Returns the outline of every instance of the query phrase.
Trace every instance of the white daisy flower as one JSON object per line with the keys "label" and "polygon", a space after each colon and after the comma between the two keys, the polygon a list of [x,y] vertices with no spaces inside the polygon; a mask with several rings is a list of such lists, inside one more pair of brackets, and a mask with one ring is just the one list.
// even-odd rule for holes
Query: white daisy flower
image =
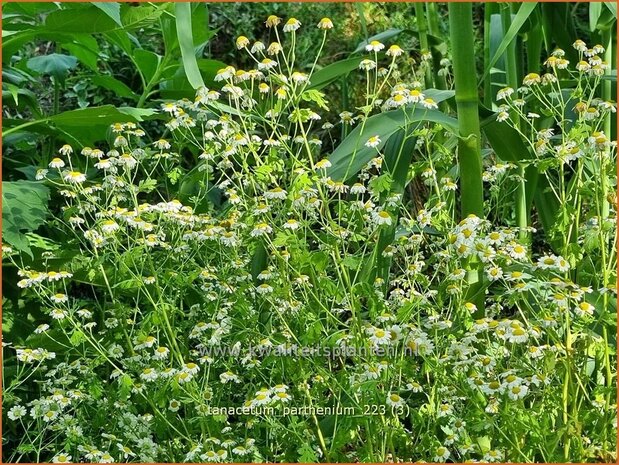
{"label": "white daisy flower", "polygon": [[71,183],[78,184],[82,183],[87,180],[86,179],[86,175],[82,173],[75,171],[69,171],[64,174],[63,178],[66,182]]}
{"label": "white daisy flower", "polygon": [[62,159],[58,158],[53,158],[49,164],[49,168],[53,168],[58,169],[62,168],[65,166],[65,162]]}
{"label": "white daisy flower", "polygon": [[330,18],[325,17],[321,19],[317,25],[318,28],[324,30],[331,29],[334,27],[333,23]]}
{"label": "white daisy flower", "polygon": [[441,446],[436,449],[433,459],[436,462],[444,462],[450,457],[450,453],[448,449],[443,446]]}
{"label": "white daisy flower", "polygon": [[373,40],[365,46],[365,50],[371,52],[378,52],[384,49],[385,45],[378,41],[374,40]]}
{"label": "white daisy flower", "polygon": [[71,455],[70,455],[62,453],[55,455],[52,460],[52,463],[71,463],[72,457]]}
{"label": "white daisy flower", "polygon": [[27,414],[27,412],[26,408],[20,405],[16,405],[11,408],[7,413],[8,418],[13,421],[15,421],[23,417]]}
{"label": "white daisy flower", "polygon": [[378,147],[379,144],[380,146],[381,140],[378,135],[376,135],[371,137],[370,137],[365,144],[365,146],[370,148],[374,148]]}
{"label": "white daisy flower", "polygon": [[291,32],[295,31],[299,29],[301,25],[301,22],[295,18],[290,18],[285,24],[283,28],[284,33],[285,32]]}
{"label": "white daisy flower", "polygon": [[397,394],[393,393],[389,393],[389,394],[386,399],[386,401],[387,405],[393,408],[395,408],[400,407],[404,405],[404,400]]}
{"label": "white daisy flower", "polygon": [[279,187],[276,187],[264,193],[264,198],[270,200],[274,199],[281,200],[285,200],[287,196],[287,192],[283,189]]}
{"label": "white daisy flower", "polygon": [[372,217],[375,224],[380,225],[386,225],[390,226],[393,222],[392,218],[389,213],[383,210],[381,210],[373,213]]}

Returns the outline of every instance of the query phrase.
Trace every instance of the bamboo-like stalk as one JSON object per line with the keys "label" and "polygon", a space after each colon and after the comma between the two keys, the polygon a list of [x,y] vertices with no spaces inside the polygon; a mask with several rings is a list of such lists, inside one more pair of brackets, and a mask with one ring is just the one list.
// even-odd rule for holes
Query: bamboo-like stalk
{"label": "bamboo-like stalk", "polygon": [[428,30],[430,34],[436,37],[440,37],[439,21],[438,18],[437,4],[433,2],[427,2],[426,5],[428,24]]}
{"label": "bamboo-like stalk", "polygon": [[[523,166],[518,163],[518,173],[519,177],[516,195],[516,220],[519,231],[519,239],[522,241],[528,241],[527,227],[529,218],[527,206],[525,180],[525,171]],[[506,85],[514,89],[518,88],[518,70],[516,58],[516,39],[514,38],[509,44],[505,52],[504,57],[506,76]],[[504,33],[509,30],[512,22],[512,12],[508,3],[501,8],[501,24]],[[512,119],[516,120],[517,116],[512,111]],[[517,126],[519,121],[516,121]]]}
{"label": "bamboo-like stalk", "polygon": [[[424,4],[418,1],[415,5],[415,13],[418,31],[421,50],[423,52],[425,51],[430,52],[428,37],[427,38],[428,30],[428,25],[426,21],[426,14],[424,10]],[[426,88],[434,87],[433,82],[431,70],[428,65],[425,71],[425,84]]]}
{"label": "bamboo-like stalk", "polygon": [[[440,74],[441,66],[441,61],[444,56],[437,51],[439,50],[434,50],[432,57],[432,73],[434,82],[434,86],[436,89],[443,90],[447,89],[447,81],[445,75]],[[425,4],[426,10],[428,33],[432,36],[437,37],[441,36],[439,25],[438,14],[436,3],[429,2]],[[450,110],[447,101],[441,101],[439,105],[440,110],[446,113]]]}
{"label": "bamboo-like stalk", "polygon": [[[490,40],[491,18],[497,5],[490,3],[486,3],[484,7],[484,69],[488,68],[491,59],[490,52]],[[492,108],[493,95],[492,94],[492,73],[489,73],[488,77],[484,81],[484,105],[488,108]]]}
{"label": "bamboo-like stalk", "polygon": [[[472,2],[464,3],[449,3],[449,16],[450,36],[452,48],[455,94],[455,98],[457,106],[459,130],[458,154],[461,202],[461,218],[473,214],[483,219],[484,214],[480,126],[478,108],[479,107],[474,49],[474,36],[472,14]],[[477,307],[475,317],[480,317],[484,315],[484,295],[481,291],[483,283],[483,271],[475,258],[469,264],[467,272],[467,280],[469,285],[467,296]]]}
{"label": "bamboo-like stalk", "polygon": [[465,217],[471,213],[483,218],[483,194],[480,131],[478,108],[477,76],[475,64],[474,45],[474,37],[472,17],[472,3],[449,3],[449,21],[453,60],[455,91],[455,98],[457,106],[460,140],[458,144],[458,156],[460,172],[461,196],[461,216]]}

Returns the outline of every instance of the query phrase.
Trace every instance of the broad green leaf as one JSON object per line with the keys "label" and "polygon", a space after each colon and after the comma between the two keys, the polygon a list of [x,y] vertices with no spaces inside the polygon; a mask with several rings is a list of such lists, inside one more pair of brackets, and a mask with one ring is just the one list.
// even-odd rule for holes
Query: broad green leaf
{"label": "broad green leaf", "polygon": [[[516,130],[504,123],[498,122],[494,116],[491,116],[482,121],[481,128],[491,146],[498,158],[505,162],[518,163],[531,158],[531,153]],[[533,197],[537,186],[538,178],[537,170],[534,166],[530,166],[525,170],[526,184],[526,191],[527,209],[530,209],[533,201]]]}
{"label": "broad green leaf", "polygon": [[[417,138],[411,135],[411,130],[399,129],[387,140],[383,150],[384,156],[384,169],[391,179],[390,190],[380,197],[383,199],[390,193],[403,194],[407,183],[409,168],[415,148]],[[382,228],[380,232],[377,244],[366,269],[370,270],[368,283],[373,284],[376,277],[382,278],[386,286],[390,281],[389,273],[392,261],[390,257],[383,255],[384,250],[394,242],[398,218],[393,217],[391,226]]]}
{"label": "broad green leaf", "polygon": [[367,26],[367,22],[365,16],[364,5],[359,3],[355,3],[355,5],[361,26],[362,31],[364,36],[367,41],[369,37]]}
{"label": "broad green leaf", "polygon": [[520,31],[528,18],[537,6],[537,2],[528,2],[526,3],[521,3],[520,7],[503,39],[499,45],[496,51],[487,65],[483,75],[481,81],[488,77],[491,67],[492,69],[503,54],[509,45]]}
{"label": "broad green leaf", "polygon": [[177,34],[182,56],[183,65],[188,80],[194,89],[205,86],[197,64],[192,33],[191,3],[176,3],[175,6]]}
{"label": "broad green leaf", "polygon": [[70,31],[74,33],[99,33],[111,31],[119,28],[118,24],[108,15],[99,8],[93,5],[79,10],[67,8],[50,13],[46,18],[43,29],[50,32],[59,32]]}
{"label": "broad green leaf", "polygon": [[191,3],[192,7],[192,34],[195,50],[196,48],[196,54],[199,56],[208,42],[215,34],[215,32],[209,28],[209,21],[208,4],[203,2],[197,2],[195,3]]}
{"label": "broad green leaf", "polygon": [[53,116],[47,119],[60,127],[99,125],[110,125],[116,122],[141,121],[146,117],[156,114],[156,111],[151,109],[142,109],[127,107],[115,107],[111,105],[87,108],[69,111]]}
{"label": "broad green leaf", "polygon": [[35,77],[28,73],[23,70],[18,69],[13,67],[4,67],[2,70],[2,83],[10,82],[17,85],[21,85],[25,82],[37,83],[37,81]]}
{"label": "broad green leaf", "polygon": [[99,75],[91,77],[91,82],[96,85],[114,92],[118,95],[116,96],[131,98],[137,98],[137,94],[130,89],[126,84],[118,80],[111,76]]}
{"label": "broad green leaf", "polygon": [[[195,90],[188,81],[183,65],[178,65],[172,78],[164,81],[160,83],[161,95],[164,98],[178,99],[187,98],[194,98],[195,94]],[[206,86],[210,88],[221,88],[221,82],[215,82],[214,79],[218,70],[227,66],[227,64],[218,60],[204,59],[198,59],[197,63]]]}
{"label": "broad green leaf", "polygon": [[19,108],[23,108],[27,106],[37,118],[41,117],[41,112],[38,101],[37,95],[33,92],[29,90],[10,83],[5,82],[3,85],[3,93],[2,91],[3,101],[6,105],[10,105],[11,100],[7,98],[10,96],[15,104]]}
{"label": "broad green leaf", "polygon": [[118,46],[122,51],[131,56],[133,52],[133,47],[131,37],[129,33],[125,31],[119,30],[117,31],[111,31],[104,34],[104,37],[112,43]]}
{"label": "broad green leaf", "polygon": [[611,3],[612,7],[607,3],[602,3],[590,2],[590,9],[594,5],[599,5],[599,13],[597,13],[595,18],[595,22],[590,19],[591,31],[604,31],[608,30],[613,27],[617,20],[616,13],[616,5]]}
{"label": "broad green leaf", "polygon": [[598,20],[601,14],[602,10],[603,3],[599,2],[590,2],[589,7],[589,27],[591,31],[595,30],[597,26]]}
{"label": "broad green leaf", "polygon": [[353,57],[332,63],[319,70],[315,71],[312,75],[310,84],[307,88],[316,89],[321,89],[338,79],[338,78],[351,72],[357,69],[363,58],[359,56],[357,57]]}
{"label": "broad green leaf", "polygon": [[100,9],[106,14],[117,24],[121,27],[123,26],[120,15],[120,4],[116,2],[90,2],[95,6]]}
{"label": "broad green leaf", "polygon": [[[437,110],[429,110],[422,108],[411,108],[394,110],[369,117],[364,124],[360,123],[341,143],[328,158],[332,165],[326,173],[335,180],[345,180],[358,172],[368,162],[377,155],[376,148],[380,150],[385,143],[395,132],[409,124],[420,125],[425,122],[433,122],[441,124],[448,130],[457,135],[458,129],[457,120]],[[366,147],[365,144],[371,136],[379,136],[382,142],[377,148]],[[436,90],[430,89],[424,92],[429,98],[438,95],[446,96],[450,93],[438,94]]]}
{"label": "broad green leaf", "polygon": [[132,5],[127,3],[121,3],[121,20],[123,24],[122,30],[132,30],[141,28],[152,25],[159,19],[167,8],[167,3],[149,3],[136,5]]}
{"label": "broad green leaf", "polygon": [[153,23],[163,12],[166,6],[153,4],[136,6],[125,4],[120,5],[120,22],[122,26],[106,12],[94,5],[90,4],[86,7],[77,9],[67,8],[50,13],[46,18],[44,26],[40,28],[40,32],[62,32],[71,31],[71,33],[107,33],[120,30],[127,31],[143,27]]}
{"label": "broad green leaf", "polygon": [[[492,14],[490,18],[488,44],[484,45],[488,47],[489,58],[495,56],[504,37],[500,14]],[[494,101],[494,97],[499,88],[505,87],[506,81],[505,71],[504,54],[501,54],[489,71],[490,85],[490,101]]]}
{"label": "broad green leaf", "polygon": [[98,73],[98,61],[100,54],[100,50],[96,40],[92,36],[85,34],[76,34],[70,42],[61,43],[61,47],[76,57],[81,62],[92,70]]}
{"label": "broad green leaf", "polygon": [[263,241],[259,241],[257,244],[250,263],[252,278],[253,276],[254,281],[256,280],[258,275],[267,268],[267,259],[268,257],[266,248]]}
{"label": "broad green leaf", "polygon": [[49,190],[43,183],[21,180],[12,182],[2,181],[2,235],[3,241],[9,243],[18,250],[31,254],[28,240],[24,233],[33,231],[43,224],[48,214],[47,206],[49,199]]}
{"label": "broad green leaf", "polygon": [[69,70],[75,68],[77,64],[77,59],[75,56],[53,53],[53,54],[34,57],[29,59],[27,62],[27,67],[32,70],[40,74],[47,74],[52,76],[61,83],[63,83]]}
{"label": "broad green leaf", "polygon": [[7,2],[2,5],[3,19],[6,19],[6,14],[17,14],[22,16],[33,17],[36,15],[47,13],[59,9],[59,5],[51,2]]}
{"label": "broad green leaf", "polygon": [[616,20],[617,18],[617,4],[614,2],[604,2],[604,4],[610,11],[614,17]]}
{"label": "broad green leaf", "polygon": [[143,77],[148,84],[154,76],[161,61],[161,56],[160,56],[153,52],[142,49],[135,49],[133,53],[133,57],[134,61]]}
{"label": "broad green leaf", "polygon": [[[73,144],[84,145],[91,145],[96,142],[105,140],[108,134],[110,125],[117,122],[137,122],[152,118],[157,114],[157,110],[128,107],[116,107],[109,105],[85,108],[66,112],[30,122],[27,126],[21,129],[31,132],[56,135]],[[5,123],[4,137],[19,132],[21,124],[10,121]]]}

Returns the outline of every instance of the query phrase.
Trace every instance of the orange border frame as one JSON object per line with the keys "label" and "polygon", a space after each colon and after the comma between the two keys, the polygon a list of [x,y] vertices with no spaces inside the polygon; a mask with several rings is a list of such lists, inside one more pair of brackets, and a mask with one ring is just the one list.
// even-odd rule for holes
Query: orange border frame
{"label": "orange border frame", "polygon": [[[195,0],[191,3],[233,3],[237,2],[256,3],[371,3],[379,3],[370,1],[358,0],[240,0]],[[3,3],[20,3],[37,2],[37,0],[0,0],[0,31],[2,30],[1,23]],[[380,3],[428,3],[427,1],[421,0],[380,0]],[[540,0],[544,3],[579,3],[573,0]],[[2,339],[2,306],[0,301],[0,342]],[[61,3],[84,3],[84,0],[62,0]],[[155,0],[149,3],[181,2],[181,0],[167,0],[167,2],[159,0]],[[506,0],[511,3],[521,3],[532,2],[536,0],[522,0],[518,1],[510,0]],[[0,72],[2,68],[1,64],[2,52],[2,38],[0,35]],[[467,2],[467,0],[445,0],[443,3]],[[619,211],[619,184],[617,187],[617,200],[616,211]],[[3,367],[2,351],[0,349],[0,375]],[[501,0],[488,0],[484,2],[471,2],[474,3],[497,3]],[[580,3],[588,3],[601,2],[604,0],[585,0]],[[2,150],[0,145],[0,173],[2,170]],[[619,398],[619,379],[616,379],[617,398]],[[2,133],[2,114],[0,111],[0,138]],[[3,464],[2,459],[2,445],[0,441],[0,464]],[[1,234],[2,219],[0,216],[0,247],[1,245]],[[2,437],[2,422],[0,419],[0,440]],[[619,80],[616,84],[617,95],[619,95]],[[617,47],[616,56],[619,63],[619,47]],[[0,379],[0,400],[2,396],[2,384]],[[619,160],[617,163],[617,176],[619,179]],[[114,2],[118,0],[99,0],[103,2]],[[619,323],[617,329],[617,339],[619,342]],[[615,246],[619,249],[619,235]],[[617,442],[619,445],[619,428],[617,431]],[[617,123],[617,132],[619,135],[619,117]],[[0,280],[0,297],[2,294],[2,285]],[[53,0],[41,0],[41,2],[53,2]],[[2,413],[2,404],[0,401],[0,416]],[[134,0],[140,2],[147,2],[150,0]],[[617,273],[619,276],[619,260],[617,266]],[[295,465],[291,463],[282,463],[282,465]],[[616,286],[619,293],[619,279]],[[119,3],[128,2],[127,0],[120,0]],[[616,313],[619,318],[619,305]],[[464,462],[454,462],[458,464],[464,465]],[[615,0],[615,2],[619,7],[619,0]],[[0,279],[2,276],[2,271],[0,267]],[[0,198],[0,209],[2,204],[1,196]],[[0,195],[2,191],[2,188],[0,183]],[[24,462],[25,465],[36,465],[27,463]],[[619,358],[617,368],[619,372]],[[510,462],[516,464],[521,464],[518,462]],[[156,463],[156,465],[164,465],[161,463]],[[337,462],[343,464],[347,464],[344,462]],[[378,465],[377,462],[372,465]]]}

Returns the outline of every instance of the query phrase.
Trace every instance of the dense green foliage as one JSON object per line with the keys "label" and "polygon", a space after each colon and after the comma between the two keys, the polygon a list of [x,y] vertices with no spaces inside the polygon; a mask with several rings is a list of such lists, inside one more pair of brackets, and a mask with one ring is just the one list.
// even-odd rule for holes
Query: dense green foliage
{"label": "dense green foliage", "polygon": [[3,461],[8,462],[358,462],[411,461],[616,462],[616,267],[616,6],[612,3],[228,3],[10,3],[3,5]]}

